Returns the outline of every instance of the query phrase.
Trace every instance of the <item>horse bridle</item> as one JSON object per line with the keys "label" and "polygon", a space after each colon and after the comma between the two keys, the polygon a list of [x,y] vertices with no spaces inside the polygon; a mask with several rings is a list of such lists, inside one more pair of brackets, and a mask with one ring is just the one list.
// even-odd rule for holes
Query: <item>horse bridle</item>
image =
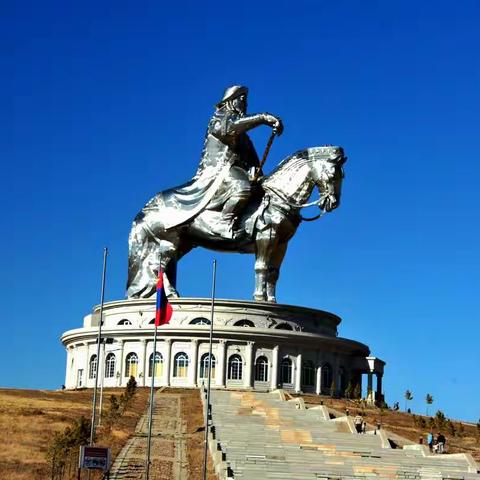
{"label": "horse bridle", "polygon": [[275,189],[266,185],[262,187],[267,191],[269,191],[274,194],[279,198],[285,203],[291,207],[296,209],[300,209],[312,206],[318,206],[320,210],[319,214],[315,216],[310,218],[304,217],[300,214],[299,214],[302,221],[313,221],[318,219],[322,217],[327,212],[321,209],[320,205],[323,200],[331,194],[323,195],[319,195],[318,199],[312,202],[302,203],[304,204],[298,204],[293,202],[288,198],[283,195]]}

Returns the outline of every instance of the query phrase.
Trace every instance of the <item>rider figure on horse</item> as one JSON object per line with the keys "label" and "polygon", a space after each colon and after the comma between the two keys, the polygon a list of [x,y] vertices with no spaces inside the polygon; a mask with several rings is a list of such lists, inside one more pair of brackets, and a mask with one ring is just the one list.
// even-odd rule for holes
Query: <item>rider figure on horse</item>
{"label": "rider figure on horse", "polygon": [[216,110],[209,123],[199,166],[193,179],[186,184],[170,191],[177,203],[184,204],[190,215],[165,226],[171,228],[191,219],[204,210],[222,211],[222,218],[228,226],[227,233],[233,236],[235,222],[252,195],[254,179],[262,175],[259,159],[254,146],[246,132],[261,125],[270,125],[278,136],[283,132],[283,124],[279,118],[267,113],[246,115],[248,88],[243,86],[233,86],[226,89],[222,99],[216,106]]}
{"label": "rider figure on horse", "polygon": [[[223,203],[222,216],[233,227],[234,222],[248,201],[252,193],[252,179],[262,174],[258,156],[254,146],[246,132],[261,125],[270,125],[279,136],[283,130],[281,119],[266,113],[251,115],[246,115],[248,88],[241,86],[234,86],[226,89],[223,98],[216,106],[216,111],[209,123],[199,170],[206,164],[220,160],[230,165],[229,172],[219,189],[214,195],[207,209],[217,209],[219,203]],[[226,203],[221,201],[227,198]]]}

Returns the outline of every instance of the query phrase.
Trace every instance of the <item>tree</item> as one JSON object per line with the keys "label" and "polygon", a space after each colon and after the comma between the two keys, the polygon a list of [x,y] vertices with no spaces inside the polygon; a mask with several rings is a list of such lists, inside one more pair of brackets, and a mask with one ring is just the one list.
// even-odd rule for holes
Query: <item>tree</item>
{"label": "tree", "polygon": [[85,417],[81,416],[80,418],[74,421],[72,425],[66,428],[63,433],[56,433],[47,448],[47,457],[51,463],[51,478],[60,480],[66,475],[70,475],[74,466],[78,463],[78,456],[79,446],[88,444],[90,437],[90,423]]}
{"label": "tree", "polygon": [[447,419],[442,411],[438,410],[436,413],[435,418],[435,422],[436,426],[439,430],[443,430],[445,427]]}
{"label": "tree", "polygon": [[361,397],[361,387],[359,383],[357,383],[353,391],[353,398],[358,399],[362,398]]}
{"label": "tree", "polygon": [[454,423],[450,420],[447,420],[446,426],[448,433],[451,437],[454,437],[456,435],[456,431]]}
{"label": "tree", "polygon": [[345,389],[344,395],[347,399],[351,399],[353,395],[353,387],[351,381],[349,381],[346,388]]}
{"label": "tree", "polygon": [[407,411],[407,402],[412,400],[413,398],[413,394],[407,389],[404,395],[405,399],[405,411]]}
{"label": "tree", "polygon": [[134,377],[130,376],[129,380],[122,395],[121,394],[120,400],[121,410],[122,414],[128,407],[131,401],[135,395],[137,390],[137,383]]}
{"label": "tree", "polygon": [[332,382],[330,388],[330,396],[331,398],[335,398],[337,393],[336,384],[335,380],[333,377]]}
{"label": "tree", "polygon": [[425,400],[427,405],[426,410],[426,414],[428,417],[429,413],[429,404],[430,406],[433,402],[433,396],[427,393]]}

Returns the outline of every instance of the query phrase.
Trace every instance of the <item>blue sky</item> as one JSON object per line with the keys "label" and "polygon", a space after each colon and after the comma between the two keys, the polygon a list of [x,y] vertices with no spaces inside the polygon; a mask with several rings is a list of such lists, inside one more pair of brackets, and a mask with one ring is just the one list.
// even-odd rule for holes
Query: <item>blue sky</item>
{"label": "blue sky", "polygon": [[[65,355],[58,338],[63,331],[80,326],[83,317],[99,299],[103,245],[111,249],[106,297],[111,301],[123,297],[126,277],[128,232],[134,215],[155,192],[188,180],[196,170],[207,122],[226,85],[241,83],[250,86],[249,111],[270,111],[284,119],[285,134],[274,142],[267,164],[267,171],[296,149],[328,143],[342,145],[348,156],[341,209],[315,223],[302,224],[287,253],[279,285],[279,302],[330,310],[343,318],[339,334],[368,343],[373,353],[386,361],[385,388],[388,402],[402,401],[406,388],[414,393],[413,410],[425,412],[424,395],[433,394],[434,406],[452,417],[477,421],[479,411],[479,209],[478,176],[480,82],[478,25],[480,9],[477,2],[344,1],[334,2],[158,2],[46,2],[3,3],[1,16],[0,139],[2,186],[0,193],[2,275],[0,281],[2,356],[12,364],[1,372],[0,386],[54,389],[63,383]],[[185,296],[209,296],[212,258],[218,258],[218,296],[226,298],[250,298],[253,290],[253,256],[218,254],[198,249],[180,262],[179,287]],[[251,136],[262,153],[270,131],[262,127]]]}

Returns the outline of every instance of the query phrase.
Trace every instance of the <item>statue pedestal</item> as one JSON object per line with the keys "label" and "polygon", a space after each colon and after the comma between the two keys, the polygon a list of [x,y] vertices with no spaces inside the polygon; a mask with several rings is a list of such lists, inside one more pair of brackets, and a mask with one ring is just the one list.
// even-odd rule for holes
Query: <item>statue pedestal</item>
{"label": "statue pedestal", "polygon": [[[337,336],[337,328],[342,319],[329,312],[296,306],[239,300],[216,299],[213,340],[212,387],[217,388],[268,390],[279,388],[300,392],[330,394],[332,386],[341,395],[350,381],[352,386],[361,383],[362,374],[367,374],[370,386],[373,374],[377,374],[377,392],[380,385],[384,362],[370,355],[370,349],[364,344]],[[132,374],[140,386],[150,386],[152,379],[153,340],[155,309],[155,299],[130,299],[105,303],[104,308],[103,338],[113,339],[101,347],[100,365],[104,371],[104,387],[124,386]],[[158,328],[157,358],[155,384],[179,387],[195,387],[201,385],[208,373],[208,358],[211,300],[207,298],[179,298],[170,300],[174,311],[170,324]],[[67,351],[66,388],[94,387],[99,311],[98,305],[84,320],[84,327],[65,332],[61,340]]]}

